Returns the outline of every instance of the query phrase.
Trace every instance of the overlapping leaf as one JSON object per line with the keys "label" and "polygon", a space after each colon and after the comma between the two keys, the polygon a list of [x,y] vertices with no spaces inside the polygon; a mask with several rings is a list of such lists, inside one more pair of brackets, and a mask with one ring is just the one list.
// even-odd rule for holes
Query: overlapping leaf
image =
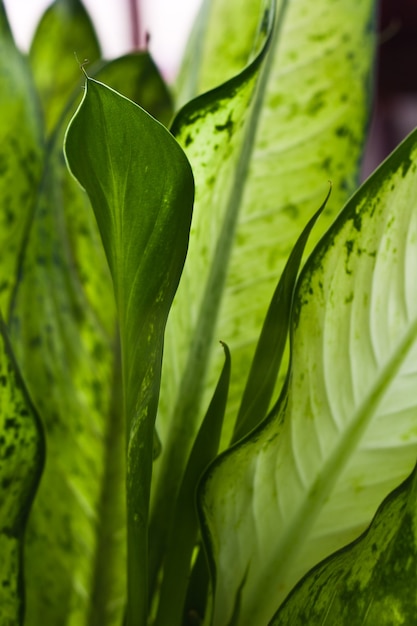
{"label": "overlapping leaf", "polygon": [[[86,194],[75,184],[62,160],[62,146],[64,130],[70,119],[71,114],[67,114],[54,141],[55,160],[61,160],[59,175],[64,203],[66,227],[75,268],[83,290],[96,316],[108,334],[113,334],[115,323],[113,300],[113,292],[108,268],[96,221]],[[148,53],[133,53],[107,63],[100,63],[93,67],[95,76],[143,107],[161,122],[168,123],[172,115],[171,97],[153,61]],[[77,99],[81,96],[77,92]]]}
{"label": "overlapping leaf", "polygon": [[228,625],[238,590],[244,580],[239,626],[266,623],[300,577],[319,561],[358,536],[366,528],[383,498],[409,474],[415,463],[417,448],[416,410],[417,350],[417,291],[415,287],[417,260],[417,132],[413,133],[354,196],[310,258],[298,284],[292,324],[291,370],[276,412],[249,439],[220,458],[208,475],[200,497],[215,569],[215,601],[214,626]]}
{"label": "overlapping leaf", "polygon": [[187,249],[194,190],[192,172],[184,153],[169,132],[141,108],[100,83],[88,78],[86,85],[86,94],[67,131],[65,146],[67,159],[72,172],[87,191],[92,203],[112,276],[119,320],[122,355],[123,387],[123,403],[127,432],[128,598],[127,619],[129,625],[146,624],[148,601],[147,578],[147,513],[149,502],[154,425],[159,394],[163,342],[166,320],[179,280]]}

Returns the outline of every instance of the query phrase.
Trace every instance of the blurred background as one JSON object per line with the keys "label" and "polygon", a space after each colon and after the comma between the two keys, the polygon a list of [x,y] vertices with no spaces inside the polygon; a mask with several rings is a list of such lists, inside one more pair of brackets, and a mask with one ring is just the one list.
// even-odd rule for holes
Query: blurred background
{"label": "blurred background", "polygon": [[[369,175],[375,168],[417,124],[417,0],[381,0],[379,8],[377,78],[374,102],[374,110],[367,149],[363,165],[363,177]],[[110,59],[135,49],[144,48],[149,39],[149,49],[168,83],[174,81],[192,23],[203,0],[121,0],[83,0],[95,24],[105,56]],[[18,45],[26,52],[39,17],[52,0],[5,0],[6,9]]]}
{"label": "blurred background", "polygon": [[417,124],[417,0],[380,0],[379,21],[379,35],[377,65],[377,80],[374,103],[374,111],[363,169],[364,178],[370,174],[375,168]]}
{"label": "blurred background", "polygon": [[[167,80],[173,80],[177,70],[191,26],[202,0],[104,0],[82,0],[95,25],[106,58],[113,58],[136,49],[145,47],[147,32],[150,38],[149,49],[161,70]],[[17,44],[27,52],[36,25],[45,9],[51,4],[53,0],[3,0]]]}

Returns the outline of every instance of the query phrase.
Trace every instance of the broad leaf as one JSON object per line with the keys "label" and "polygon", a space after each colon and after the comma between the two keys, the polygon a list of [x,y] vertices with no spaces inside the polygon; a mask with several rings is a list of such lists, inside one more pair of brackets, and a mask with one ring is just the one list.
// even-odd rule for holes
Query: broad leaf
{"label": "broad leaf", "polygon": [[417,611],[417,473],[415,469],[412,476],[388,497],[378,510],[369,530],[358,540],[313,569],[300,583],[271,622],[269,626],[321,626],[325,623],[346,626],[357,624],[381,626],[397,626],[414,623]]}
{"label": "broad leaf", "polygon": [[44,460],[44,440],[39,418],[28,395],[11,353],[3,320],[0,320],[0,555],[0,626],[19,625],[23,623],[24,605],[24,587],[22,565],[24,532],[28,515],[38,484]]}
{"label": "broad leaf", "polygon": [[194,190],[191,170],[183,151],[166,129],[135,104],[101,83],[87,79],[85,96],[67,131],[65,146],[68,163],[72,172],[89,194],[96,217],[112,276],[120,326],[123,380],[123,404],[127,434],[128,625],[145,624],[147,617],[147,514],[149,502],[154,425],[159,394],[163,341],[166,320],[178,283],[187,250]]}
{"label": "broad leaf", "polygon": [[245,441],[220,458],[209,471],[200,496],[215,573],[215,601],[214,626],[225,626],[232,614],[235,597],[244,578],[240,626],[266,623],[300,577],[319,561],[358,536],[368,526],[381,500],[413,470],[417,451],[416,425],[417,291],[414,284],[417,265],[417,132],[413,133],[354,196],[309,259],[298,284],[291,327],[291,368],[279,404],[266,423]]}
{"label": "broad leaf", "polygon": [[0,308],[7,319],[10,300],[16,282],[17,268],[20,251],[36,199],[37,185],[41,175],[43,154],[41,116],[37,97],[26,60],[16,48],[8,24],[3,4],[0,3],[0,115],[1,122],[0,134]]}
{"label": "broad leaf", "polygon": [[81,85],[81,78],[77,58],[82,62],[86,59],[90,62],[95,62],[100,56],[100,49],[93,26],[81,0],[55,0],[47,9],[43,15],[34,35],[30,50],[29,57],[34,77],[42,102],[46,128],[49,135],[55,126],[77,84]]}

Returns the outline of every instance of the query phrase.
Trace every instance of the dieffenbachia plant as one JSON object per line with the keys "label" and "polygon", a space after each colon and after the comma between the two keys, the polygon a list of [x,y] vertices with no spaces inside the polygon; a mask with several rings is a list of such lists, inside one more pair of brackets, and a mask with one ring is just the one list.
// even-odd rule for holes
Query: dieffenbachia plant
{"label": "dieffenbachia plant", "polygon": [[193,626],[265,626],[337,624],[412,624],[415,617],[417,409],[414,391],[417,373],[417,132],[410,135],[358,190],[358,174],[368,122],[375,42],[375,1],[325,0],[206,0],[198,17],[175,91],[177,113],[172,120],[172,98],[147,53],[133,54],[108,62],[102,61],[93,26],[79,0],[56,0],[42,17],[27,57],[17,51],[0,3],[0,238],[0,304],[3,320],[0,325],[0,626]]}

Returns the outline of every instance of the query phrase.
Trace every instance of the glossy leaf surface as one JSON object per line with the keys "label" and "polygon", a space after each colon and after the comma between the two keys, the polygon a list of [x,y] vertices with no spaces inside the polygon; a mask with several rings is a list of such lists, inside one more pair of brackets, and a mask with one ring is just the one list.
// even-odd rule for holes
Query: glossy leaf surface
{"label": "glossy leaf surface", "polygon": [[[87,195],[74,181],[62,160],[62,146],[65,128],[75,108],[75,104],[64,120],[54,140],[54,159],[61,161],[59,173],[65,216],[65,226],[71,249],[74,265],[83,290],[92,308],[100,323],[109,335],[113,335],[115,326],[114,299],[110,275],[96,221]],[[170,95],[151,57],[146,53],[136,53],[121,57],[107,63],[96,63],[94,76],[146,109],[150,114],[163,123],[167,123],[172,115],[172,104]]]}
{"label": "glossy leaf surface", "polygon": [[187,250],[194,190],[191,169],[182,150],[167,130],[136,105],[100,83],[88,78],[86,85],[86,94],[67,131],[65,149],[70,169],[89,194],[99,227],[112,276],[119,320],[122,355],[123,397],[127,436],[128,577],[128,624],[145,624],[147,612],[147,513],[149,501],[154,425],[159,394],[163,339],[166,320],[178,283]]}
{"label": "glossy leaf surface", "polygon": [[267,622],[293,586],[314,564],[355,538],[368,526],[381,500],[409,474],[415,463],[417,448],[416,412],[417,298],[415,279],[417,264],[417,132],[409,137],[350,201],[311,256],[301,276],[296,293],[292,322],[291,368],[278,406],[262,428],[213,464],[200,496],[215,570],[215,626],[226,625],[232,613],[234,599],[244,579],[240,626]]}

